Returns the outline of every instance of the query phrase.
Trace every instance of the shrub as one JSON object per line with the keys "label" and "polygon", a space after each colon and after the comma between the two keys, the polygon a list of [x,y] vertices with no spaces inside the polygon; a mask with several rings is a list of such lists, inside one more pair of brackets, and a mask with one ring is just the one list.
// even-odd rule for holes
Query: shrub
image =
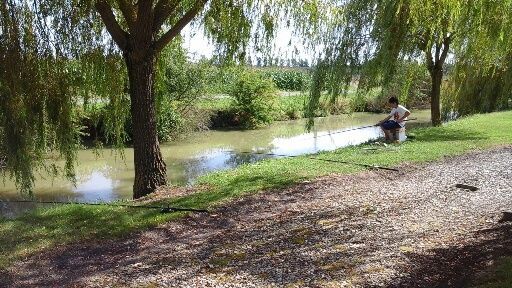
{"label": "shrub", "polygon": [[185,52],[178,43],[171,46],[162,53],[161,60],[158,65],[156,92],[157,124],[158,136],[161,141],[169,141],[180,137],[192,131],[204,128],[209,120],[209,115],[203,111],[197,108],[196,104],[205,93],[208,72],[211,67],[207,62],[194,63],[190,63],[187,59]]}
{"label": "shrub", "polygon": [[252,129],[266,124],[270,124],[274,119],[275,110],[277,106],[277,98],[275,86],[271,80],[253,72],[247,72],[241,73],[239,77],[229,93],[233,100],[233,107],[237,115],[239,125],[246,128]]}

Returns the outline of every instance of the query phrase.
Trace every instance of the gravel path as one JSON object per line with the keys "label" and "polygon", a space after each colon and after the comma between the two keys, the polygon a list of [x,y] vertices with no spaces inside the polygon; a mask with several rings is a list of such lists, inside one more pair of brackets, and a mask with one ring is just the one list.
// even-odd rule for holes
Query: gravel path
{"label": "gravel path", "polygon": [[[473,272],[488,264],[499,255],[512,253],[512,224],[498,224],[502,211],[512,208],[512,147],[503,147],[495,150],[473,153],[419,166],[407,165],[399,167],[402,172],[372,171],[346,176],[331,176],[300,184],[285,190],[270,191],[242,199],[218,209],[213,215],[199,214],[146,231],[135,234],[126,239],[62,247],[15,264],[0,277],[0,287],[60,287],[64,286],[87,287],[301,287],[461,287]],[[455,188],[457,183],[476,186],[480,190],[474,191]]]}

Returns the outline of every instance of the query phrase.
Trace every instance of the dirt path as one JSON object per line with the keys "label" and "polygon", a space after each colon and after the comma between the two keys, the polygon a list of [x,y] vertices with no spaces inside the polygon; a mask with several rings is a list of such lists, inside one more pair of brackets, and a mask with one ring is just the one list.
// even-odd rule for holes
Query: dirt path
{"label": "dirt path", "polygon": [[[512,146],[494,150],[469,154],[422,166],[404,165],[400,173],[379,171],[349,176],[332,176],[305,183],[280,191],[270,191],[243,199],[219,209],[215,215],[197,215],[133,235],[127,239],[91,244],[68,246],[55,249],[54,253],[35,256],[15,265],[0,278],[0,286],[16,287],[37,286],[59,287],[63,286],[120,287],[266,287],[270,286],[325,287],[462,287],[468,276],[498,255],[512,252],[512,225],[497,223],[503,210],[512,209]],[[457,182],[480,187],[477,192],[453,187]]]}

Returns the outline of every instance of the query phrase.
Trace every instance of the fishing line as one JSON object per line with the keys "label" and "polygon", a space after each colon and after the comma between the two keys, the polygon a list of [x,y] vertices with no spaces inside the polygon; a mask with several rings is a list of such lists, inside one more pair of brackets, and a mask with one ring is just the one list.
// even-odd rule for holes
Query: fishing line
{"label": "fishing line", "polygon": [[206,213],[210,213],[206,210],[202,209],[186,208],[166,206],[142,206],[122,204],[97,203],[77,202],[46,201],[24,200],[0,200],[0,203],[24,203],[45,204],[68,205],[75,205],[98,206],[121,207],[127,208],[144,209],[160,209],[160,213],[181,212],[191,212]]}
{"label": "fishing line", "polygon": [[310,156],[296,155],[287,155],[271,153],[262,153],[248,152],[242,151],[244,152],[238,152],[232,151],[232,153],[244,154],[259,155],[263,155],[280,157],[285,158],[292,158],[305,157],[309,159],[327,162],[336,163],[346,164],[351,165],[360,166],[373,169],[378,169],[399,172],[399,170],[398,169],[385,167],[380,166],[354,162],[339,160],[335,160],[319,158]]}

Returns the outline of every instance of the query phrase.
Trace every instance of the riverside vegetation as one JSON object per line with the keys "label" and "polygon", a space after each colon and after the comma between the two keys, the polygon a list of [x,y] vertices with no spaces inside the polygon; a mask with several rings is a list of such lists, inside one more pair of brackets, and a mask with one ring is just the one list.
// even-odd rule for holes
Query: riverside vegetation
{"label": "riverside vegetation", "polygon": [[[311,69],[306,67],[280,67],[222,66],[216,65],[210,60],[201,60],[195,63],[190,62],[179,41],[165,49],[157,65],[157,73],[155,89],[157,117],[157,129],[159,141],[169,141],[187,136],[189,132],[207,129],[227,128],[254,129],[278,121],[299,119],[305,117],[309,96],[307,91],[312,84]],[[401,95],[402,103],[409,107],[428,107],[428,95],[429,78],[416,63],[404,63],[388,87],[357,92],[355,85],[342,97],[333,98],[326,90],[321,97],[319,103],[310,116],[319,117],[357,112],[383,112],[387,110],[386,106],[387,98],[392,95]],[[78,121],[83,125],[82,138],[90,143],[97,144],[123,145],[116,139],[122,139],[126,143],[130,143],[133,137],[131,119],[127,95],[121,95],[119,99],[126,99],[115,106],[92,99],[77,108]],[[124,126],[114,126],[111,116],[113,109],[124,121]],[[401,90],[402,85],[407,85],[407,92]],[[414,77],[409,76],[413,71]]]}

